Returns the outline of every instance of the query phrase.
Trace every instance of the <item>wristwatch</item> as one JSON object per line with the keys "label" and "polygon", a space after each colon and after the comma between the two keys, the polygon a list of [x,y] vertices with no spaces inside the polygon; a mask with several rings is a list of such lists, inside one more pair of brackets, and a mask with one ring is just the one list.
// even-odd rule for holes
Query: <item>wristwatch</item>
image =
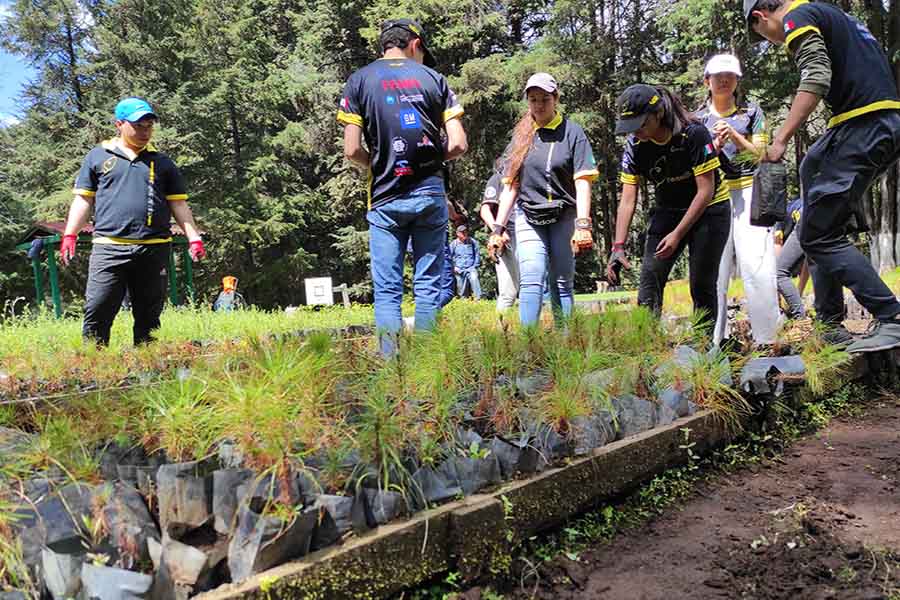
{"label": "wristwatch", "polygon": [[575,218],[575,229],[590,230],[591,228],[592,220],[589,218]]}

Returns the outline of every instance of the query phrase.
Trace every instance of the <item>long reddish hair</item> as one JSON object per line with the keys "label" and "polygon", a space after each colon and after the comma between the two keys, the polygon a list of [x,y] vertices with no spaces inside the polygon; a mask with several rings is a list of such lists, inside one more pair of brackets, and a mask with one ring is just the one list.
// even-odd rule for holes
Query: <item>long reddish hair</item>
{"label": "long reddish hair", "polygon": [[[507,160],[507,166],[505,176],[511,183],[517,183],[522,164],[533,146],[535,133],[534,120],[530,108],[527,108],[515,126],[512,133],[512,139]],[[559,95],[557,91],[552,94],[558,102]]]}

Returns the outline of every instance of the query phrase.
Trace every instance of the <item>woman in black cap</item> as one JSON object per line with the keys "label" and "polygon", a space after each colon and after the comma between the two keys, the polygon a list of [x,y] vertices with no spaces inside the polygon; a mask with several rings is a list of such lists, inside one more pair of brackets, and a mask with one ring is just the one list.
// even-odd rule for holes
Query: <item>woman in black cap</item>
{"label": "woman in black cap", "polygon": [[542,305],[545,276],[549,268],[549,286],[552,306],[556,315],[567,316],[572,312],[575,265],[574,254],[592,248],[590,198],[592,181],[599,176],[589,142],[581,126],[561,115],[557,110],[559,95],[557,81],[548,73],[536,73],[526,82],[525,91],[528,108],[515,127],[511,142],[504,155],[503,191],[489,243],[495,247],[503,247],[506,222],[512,213],[515,225],[519,276],[520,323],[527,326],[538,322]]}
{"label": "woman in black cap", "polygon": [[715,322],[717,311],[717,279],[720,259],[730,232],[729,192],[727,186],[720,185],[718,153],[708,130],[687,111],[678,97],[663,87],[637,84],[626,89],[617,101],[618,117],[615,134],[628,134],[621,164],[620,180],[623,186],[616,222],[616,236],[607,270],[610,283],[618,283],[619,268],[630,268],[625,251],[625,243],[634,211],[641,178],[651,182],[655,189],[655,205],[650,216],[641,268],[638,303],[660,314],[662,308],[664,288],[672,268],[686,245],[690,248],[690,289],[695,310],[703,311],[703,325],[709,327]]}

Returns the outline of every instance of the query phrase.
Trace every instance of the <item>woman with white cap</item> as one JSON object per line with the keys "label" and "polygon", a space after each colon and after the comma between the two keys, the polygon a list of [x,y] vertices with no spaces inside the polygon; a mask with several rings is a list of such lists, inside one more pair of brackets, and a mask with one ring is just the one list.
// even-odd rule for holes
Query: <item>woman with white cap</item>
{"label": "woman with white cap", "polygon": [[549,283],[551,302],[556,318],[568,316],[572,312],[575,265],[575,254],[592,248],[591,184],[599,175],[589,142],[581,126],[558,113],[559,92],[556,80],[549,73],[536,73],[529,78],[524,90],[528,108],[513,130],[512,139],[504,155],[503,189],[489,244],[496,248],[505,245],[505,225],[512,214],[515,226],[520,283],[519,290],[520,322],[527,327],[538,322],[542,305],[545,275],[549,269]]}
{"label": "woman with white cap", "polygon": [[753,176],[768,141],[764,112],[755,104],[738,99],[737,86],[742,73],[739,60],[731,54],[721,54],[712,57],[707,63],[704,74],[704,82],[709,91],[707,103],[697,114],[713,135],[713,143],[718,151],[725,180],[729,187],[732,221],[731,233],[721,259],[717,286],[718,296],[718,309],[713,342],[720,345],[726,336],[727,326],[727,292],[736,258],[744,284],[744,292],[754,343],[759,346],[774,343],[780,320],[778,300],[774,238],[772,229],[751,225],[750,220]]}

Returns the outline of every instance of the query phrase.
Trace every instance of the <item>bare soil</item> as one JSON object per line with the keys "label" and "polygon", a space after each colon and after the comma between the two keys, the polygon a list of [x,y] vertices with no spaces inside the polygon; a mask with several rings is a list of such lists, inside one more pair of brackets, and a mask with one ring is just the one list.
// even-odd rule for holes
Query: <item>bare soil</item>
{"label": "bare soil", "polygon": [[[883,397],[856,416],[834,420],[828,427],[795,443],[779,459],[701,484],[697,494],[681,506],[632,531],[619,535],[609,544],[592,548],[572,560],[562,557],[540,566],[540,581],[503,594],[505,598],[646,600],[688,598],[745,598],[757,600],[881,599],[900,600],[900,399]],[[477,587],[460,596],[469,600],[477,600],[482,595]]]}

